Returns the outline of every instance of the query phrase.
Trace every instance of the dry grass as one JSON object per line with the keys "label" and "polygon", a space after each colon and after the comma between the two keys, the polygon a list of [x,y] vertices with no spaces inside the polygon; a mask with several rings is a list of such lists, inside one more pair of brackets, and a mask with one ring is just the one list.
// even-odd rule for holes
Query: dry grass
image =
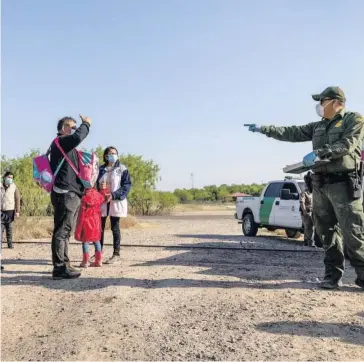
{"label": "dry grass", "polygon": [[[138,223],[136,218],[133,216],[128,216],[128,217],[120,219],[120,228],[123,229],[127,229],[135,227]],[[110,230],[110,223],[109,218],[106,224],[106,230]]]}
{"label": "dry grass", "polygon": [[230,210],[235,209],[235,204],[233,203],[226,203],[224,204],[178,204],[173,210],[173,212],[177,212],[206,211],[226,211]]}
{"label": "dry grass", "polygon": [[40,239],[47,238],[51,237],[53,229],[53,219],[49,217],[30,217],[28,218],[20,218],[15,220],[13,224],[13,239],[17,241],[17,240]]}
{"label": "dry grass", "polygon": [[[13,225],[13,239],[17,241],[22,240],[47,239],[51,237],[53,229],[53,219],[50,217],[31,217],[27,218],[20,218],[15,221]],[[138,223],[136,218],[133,216],[129,216],[125,218],[121,218],[120,223],[121,229],[126,229],[136,227]],[[108,230],[110,229],[110,224],[108,221],[105,228]]]}

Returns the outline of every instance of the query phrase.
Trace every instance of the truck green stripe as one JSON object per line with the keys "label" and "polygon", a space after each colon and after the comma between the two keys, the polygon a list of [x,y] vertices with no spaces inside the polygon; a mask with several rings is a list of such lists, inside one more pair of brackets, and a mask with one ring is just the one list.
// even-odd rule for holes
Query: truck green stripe
{"label": "truck green stripe", "polygon": [[259,213],[260,221],[261,224],[269,224],[269,220],[272,209],[274,203],[276,198],[274,197],[264,197],[263,200],[264,202],[260,207]]}

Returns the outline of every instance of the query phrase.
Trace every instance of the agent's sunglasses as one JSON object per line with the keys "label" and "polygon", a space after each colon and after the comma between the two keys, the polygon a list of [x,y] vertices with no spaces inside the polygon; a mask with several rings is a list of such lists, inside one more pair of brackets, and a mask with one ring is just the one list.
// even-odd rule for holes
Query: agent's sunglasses
{"label": "agent's sunglasses", "polygon": [[323,102],[332,100],[329,98],[324,98],[326,99],[322,99],[320,102],[321,106],[323,103]]}

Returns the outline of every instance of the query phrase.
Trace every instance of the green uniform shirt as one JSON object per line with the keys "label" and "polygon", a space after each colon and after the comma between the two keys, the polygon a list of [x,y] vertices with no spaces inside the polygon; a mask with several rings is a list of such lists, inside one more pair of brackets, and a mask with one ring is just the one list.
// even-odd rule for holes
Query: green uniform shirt
{"label": "green uniform shirt", "polygon": [[319,167],[315,168],[315,172],[326,173],[331,173],[353,171],[361,159],[361,154],[364,135],[364,118],[358,113],[342,111],[334,117],[331,121],[324,118],[320,121],[301,126],[290,126],[286,127],[264,126],[261,127],[261,132],[267,136],[281,141],[298,142],[312,141],[314,151],[319,149],[328,144],[332,151],[331,162]]}

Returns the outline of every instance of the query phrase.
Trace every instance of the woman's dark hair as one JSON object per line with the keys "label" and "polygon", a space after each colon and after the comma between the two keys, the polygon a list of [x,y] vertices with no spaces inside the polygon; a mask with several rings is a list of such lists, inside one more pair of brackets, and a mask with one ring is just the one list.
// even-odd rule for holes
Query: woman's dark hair
{"label": "woman's dark hair", "polygon": [[10,171],[8,171],[4,174],[3,178],[5,178],[9,176],[13,176],[14,179],[14,173]]}
{"label": "woman's dark hair", "polygon": [[108,162],[106,157],[111,150],[115,150],[118,156],[118,151],[115,147],[111,146],[107,147],[104,151],[103,156],[103,160],[105,163],[106,165],[107,163]]}
{"label": "woman's dark hair", "polygon": [[60,132],[62,129],[65,123],[72,122],[77,123],[75,119],[71,117],[64,117],[58,121],[57,127],[57,131]]}

